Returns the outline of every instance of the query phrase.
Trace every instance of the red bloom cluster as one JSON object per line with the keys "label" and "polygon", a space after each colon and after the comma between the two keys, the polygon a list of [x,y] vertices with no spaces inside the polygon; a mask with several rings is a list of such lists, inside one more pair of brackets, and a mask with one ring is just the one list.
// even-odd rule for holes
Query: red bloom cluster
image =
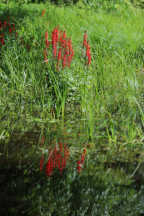
{"label": "red bloom cluster", "polygon": [[87,47],[87,32],[85,32],[83,38],[83,48],[86,47]]}
{"label": "red bloom cluster", "polygon": [[[66,144],[63,145],[63,143],[59,142],[58,145],[56,145],[54,149],[51,149],[49,154],[48,156],[48,160],[46,164],[46,167],[45,172],[47,176],[51,176],[53,174],[53,170],[56,168],[58,168],[61,174],[62,174],[63,169],[66,167],[67,159],[68,161],[69,155],[70,153],[68,148]],[[81,157],[81,159],[77,161],[77,169],[78,173],[80,173],[83,166],[86,154],[86,148],[84,148]],[[44,166],[44,154],[42,154],[42,156],[40,160],[40,171],[42,171]],[[45,141],[45,137],[43,136],[42,135],[40,146],[42,146],[43,145]]]}
{"label": "red bloom cluster", "polygon": [[44,16],[46,12],[45,8],[44,10],[42,10],[41,16]]}
{"label": "red bloom cluster", "polygon": [[57,46],[59,33],[58,28],[54,28],[53,32],[52,33],[52,43],[53,53],[53,57],[56,57],[57,55]]}
{"label": "red bloom cluster", "polygon": [[[61,143],[59,143],[59,150],[56,146],[53,151],[52,149],[49,154],[47,163],[46,164],[46,174],[47,176],[51,176],[53,172],[54,168],[58,168],[61,174],[63,170],[66,166],[66,163],[69,157],[69,151],[66,145],[62,146],[64,145]],[[40,162],[40,171],[42,171],[44,163],[44,156],[42,155]]]}
{"label": "red bloom cluster", "polygon": [[87,32],[84,33],[83,42],[83,48],[86,48],[86,64],[89,65],[91,64],[91,54],[89,42],[87,39]]}
{"label": "red bloom cluster", "polygon": [[79,174],[82,168],[82,166],[84,162],[86,154],[86,149],[84,149],[82,155],[81,156],[81,160],[78,160],[77,163],[77,172],[78,170]]}
{"label": "red bloom cluster", "polygon": [[0,47],[4,45],[5,45],[5,33],[7,33],[8,31],[9,35],[13,35],[12,34],[14,31],[15,33],[16,38],[17,36],[17,31],[16,33],[15,30],[15,24],[10,24],[9,21],[5,20],[6,21],[0,21]]}
{"label": "red bloom cluster", "polygon": [[49,48],[50,44],[52,44],[52,48],[53,58],[56,59],[57,63],[57,68],[59,71],[60,62],[62,63],[62,67],[65,68],[66,66],[70,67],[72,59],[74,55],[74,52],[72,47],[72,43],[71,39],[68,39],[65,31],[59,31],[58,27],[55,27],[52,32],[51,41],[48,41],[48,32],[45,32],[45,43],[46,47],[44,53],[44,58],[45,62],[48,62],[46,50],[46,48]]}

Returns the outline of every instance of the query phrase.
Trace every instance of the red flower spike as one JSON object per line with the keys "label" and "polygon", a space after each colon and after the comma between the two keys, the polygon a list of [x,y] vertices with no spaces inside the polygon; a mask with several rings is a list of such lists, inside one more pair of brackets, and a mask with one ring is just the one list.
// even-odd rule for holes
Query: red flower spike
{"label": "red flower spike", "polygon": [[54,158],[53,163],[53,168],[56,168],[56,160]]}
{"label": "red flower spike", "polygon": [[86,52],[86,56],[88,59],[88,60],[87,64],[90,65],[91,63],[91,59],[90,46],[88,41],[87,43]]}
{"label": "red flower spike", "polygon": [[65,53],[62,60],[62,62],[63,70],[66,65],[67,61],[67,55]]}
{"label": "red flower spike", "polygon": [[63,39],[66,39],[66,32],[64,30],[63,34],[62,38],[63,36]]}
{"label": "red flower spike", "polygon": [[42,10],[41,16],[44,16],[46,12],[45,8],[44,10]]}
{"label": "red flower spike", "polygon": [[84,33],[83,42],[83,47],[87,47],[87,32]]}
{"label": "red flower spike", "polygon": [[62,174],[62,172],[66,165],[66,162],[65,158],[62,158],[61,161],[61,166],[59,168],[60,173]]}
{"label": "red flower spike", "polygon": [[56,43],[58,42],[59,32],[58,28],[57,27],[55,31]]}
{"label": "red flower spike", "polygon": [[84,149],[82,154],[81,157],[81,163],[83,163],[86,155],[86,149]]}
{"label": "red flower spike", "polygon": [[69,54],[69,50],[67,46],[65,49],[65,50],[64,54],[68,56]]}
{"label": "red flower spike", "polygon": [[73,56],[69,55],[67,60],[68,62],[68,67],[70,67],[71,62],[72,58],[72,57]]}
{"label": "red flower spike", "polygon": [[63,149],[63,145],[60,141],[59,143],[59,150],[61,153]]}
{"label": "red flower spike", "polygon": [[56,167],[59,168],[60,166],[60,162],[62,157],[60,153],[57,153],[55,160],[56,158]]}
{"label": "red flower spike", "polygon": [[69,153],[68,149],[65,143],[64,148],[64,158],[61,153],[62,153],[63,149],[63,145],[60,141],[58,144],[59,144],[59,148],[58,150],[56,145],[54,149],[55,150],[51,150],[49,155],[47,164],[46,165],[46,174],[47,176],[51,176],[53,172],[54,167],[55,168],[58,168],[61,174],[62,174],[63,169],[66,167],[66,160],[68,159]]}
{"label": "red flower spike", "polygon": [[59,33],[60,37],[59,35],[59,40],[57,40],[61,43],[59,44],[62,44],[63,38],[63,32],[61,30]]}
{"label": "red flower spike", "polygon": [[57,50],[56,43],[53,47],[53,57],[56,57],[57,55]]}
{"label": "red flower spike", "polygon": [[86,56],[88,57],[90,54],[90,46],[88,41],[86,48]]}
{"label": "red flower spike", "polygon": [[5,43],[4,38],[0,38],[1,44],[4,45],[5,45]]}
{"label": "red flower spike", "polygon": [[69,56],[71,54],[72,48],[72,43],[71,39],[68,39],[67,44],[69,51]]}
{"label": "red flower spike", "polygon": [[61,162],[60,158],[57,162],[57,166],[60,171],[61,168]]}
{"label": "red flower spike", "polygon": [[49,48],[50,42],[51,41],[45,40],[46,48]]}
{"label": "red flower spike", "polygon": [[9,32],[11,35],[12,31],[12,28],[9,28]]}
{"label": "red flower spike", "polygon": [[45,32],[45,40],[48,40],[48,32]]}
{"label": "red flower spike", "polygon": [[53,53],[53,57],[56,57],[57,55],[57,47],[58,37],[59,33],[58,28],[55,28],[52,33],[52,41]]}
{"label": "red flower spike", "polygon": [[61,44],[62,48],[66,48],[66,40],[62,40]]}
{"label": "red flower spike", "polygon": [[80,172],[82,168],[81,161],[77,161],[77,170],[80,174]]}
{"label": "red flower spike", "polygon": [[82,155],[81,158],[81,163],[83,164],[84,163],[85,155]]}
{"label": "red flower spike", "polygon": [[51,159],[49,159],[46,165],[46,174],[47,176],[51,176],[52,174],[53,169],[52,171]]}
{"label": "red flower spike", "polygon": [[49,159],[46,165],[46,175],[48,175],[49,177],[50,169],[50,161]]}
{"label": "red flower spike", "polygon": [[59,42],[58,41],[59,32],[57,27],[53,30],[52,35],[52,44]]}

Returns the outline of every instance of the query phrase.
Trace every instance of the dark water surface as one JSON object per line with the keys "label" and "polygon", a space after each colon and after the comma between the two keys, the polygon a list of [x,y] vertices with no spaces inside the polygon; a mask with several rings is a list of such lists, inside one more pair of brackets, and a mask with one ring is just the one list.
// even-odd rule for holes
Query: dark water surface
{"label": "dark water surface", "polygon": [[[78,136],[83,132],[78,130],[73,137],[70,135],[72,131],[65,131],[61,139],[65,142],[65,137],[70,148],[71,156],[68,164],[62,175],[60,175],[58,170],[55,170],[52,176],[48,178],[45,174],[45,171],[39,172],[39,163],[41,155],[39,148],[41,134],[37,132],[24,132],[21,136],[18,132],[14,132],[13,135],[7,144],[7,148],[1,145],[1,150],[0,161],[0,215],[5,216],[29,215],[34,216],[62,216],[79,216],[83,215],[88,216],[102,216],[104,215],[117,216],[121,215],[126,216],[140,216],[144,215],[144,164],[142,159],[142,155],[140,152],[131,150],[127,151],[123,154],[117,151],[111,151],[105,146],[100,146],[95,149],[91,150],[85,141],[83,136],[79,146],[78,143]],[[87,156],[83,170],[80,174],[77,173],[76,166],[76,161],[80,155],[78,153],[79,147],[84,142],[89,152]],[[51,131],[46,141],[45,149],[56,137],[61,138],[52,125]],[[76,143],[75,147],[70,147],[73,142]]]}

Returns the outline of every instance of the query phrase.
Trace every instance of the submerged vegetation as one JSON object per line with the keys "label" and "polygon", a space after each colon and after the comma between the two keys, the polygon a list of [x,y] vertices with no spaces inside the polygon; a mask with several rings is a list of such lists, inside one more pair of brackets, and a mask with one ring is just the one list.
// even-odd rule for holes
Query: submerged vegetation
{"label": "submerged vegetation", "polygon": [[135,7],[129,1],[86,1],[73,2],[78,4],[62,4],[55,5],[48,1],[40,4],[26,2],[22,4],[18,1],[0,4],[0,124],[0,210],[3,216],[8,215],[73,216],[106,215],[117,216],[122,215],[127,216],[139,216],[144,214],[143,197],[144,191],[143,159],[144,153],[144,86],[144,32],[143,13],[142,9]]}

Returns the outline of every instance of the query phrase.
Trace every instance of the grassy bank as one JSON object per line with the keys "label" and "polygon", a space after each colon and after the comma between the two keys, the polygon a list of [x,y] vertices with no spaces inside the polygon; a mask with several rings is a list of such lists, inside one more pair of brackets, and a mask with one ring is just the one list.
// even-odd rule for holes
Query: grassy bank
{"label": "grassy bank", "polygon": [[[86,10],[74,7],[62,8],[58,8],[54,6],[47,6],[45,16],[41,18],[41,12],[45,7],[42,5],[26,5],[19,9],[12,7],[9,11],[12,22],[16,22],[16,26],[18,34],[18,41],[8,37],[6,45],[1,48],[1,119],[3,119],[1,126],[1,132],[5,138],[11,136],[12,131],[19,130],[28,130],[36,124],[41,128],[43,124],[56,121],[63,125],[67,122],[74,122],[78,120],[79,124],[74,124],[85,136],[85,143],[90,139],[98,147],[105,143],[107,147],[120,146],[120,148],[130,146],[142,146],[141,135],[142,137],[143,119],[142,103],[143,97],[143,45],[144,41],[143,20],[140,12],[129,10],[126,16],[116,11],[111,13],[106,13],[102,11],[98,13],[93,13],[87,10],[87,17],[84,18]],[[44,64],[43,50],[45,46],[44,39],[45,31],[48,31],[49,36],[56,25],[62,30],[66,30],[68,37],[71,37],[75,53],[75,55],[70,68],[66,68],[58,72],[53,70],[52,56],[49,53],[49,64]],[[86,29],[88,32],[88,38],[90,42],[92,57],[92,63],[89,68],[85,66],[84,58],[81,58],[83,34]],[[71,128],[71,123],[67,123],[66,129]],[[75,134],[77,129],[73,129]]]}

